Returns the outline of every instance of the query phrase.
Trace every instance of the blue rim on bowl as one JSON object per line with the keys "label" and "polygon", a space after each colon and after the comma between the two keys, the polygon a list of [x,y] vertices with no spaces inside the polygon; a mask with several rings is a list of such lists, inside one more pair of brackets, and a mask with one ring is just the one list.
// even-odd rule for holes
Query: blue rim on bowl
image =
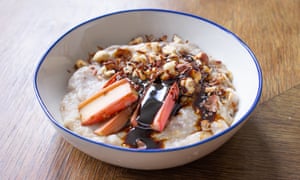
{"label": "blue rim on bowl", "polygon": [[[36,96],[40,105],[47,116],[52,122],[56,126],[71,135],[81,139],[82,140],[105,147],[123,151],[138,152],[148,153],[159,152],[177,151],[180,150],[197,146],[206,143],[226,134],[242,123],[246,120],[257,105],[260,99],[262,92],[263,81],[261,68],[257,59],[254,54],[248,46],[236,35],[232,32],[225,28],[207,19],[195,15],[182,12],[169,10],[159,9],[133,9],[131,10],[127,10],[115,12],[103,15],[86,21],[72,28],[55,41],[42,57],[38,63],[35,70],[34,75],[34,79],[33,83]],[[194,18],[203,21],[212,25],[215,27],[220,29],[227,33],[237,40],[247,51],[252,58],[252,59],[255,64],[258,76],[258,86],[257,93],[255,99],[253,103],[247,112],[239,119],[237,123],[234,124],[222,132],[218,134],[212,136],[208,138],[193,144],[188,145],[174,148],[160,149],[140,149],[126,148],[107,144],[100,142],[95,141],[79,135],[70,130],[66,128],[54,118],[48,110],[47,106],[44,103],[40,95],[37,83],[37,79],[39,71],[41,66],[45,60],[48,54],[57,43],[61,41],[64,37],[76,29],[86,24],[91,22],[105,17],[114,15],[118,14],[134,12],[138,12],[140,11],[150,11],[155,12],[170,13]]]}

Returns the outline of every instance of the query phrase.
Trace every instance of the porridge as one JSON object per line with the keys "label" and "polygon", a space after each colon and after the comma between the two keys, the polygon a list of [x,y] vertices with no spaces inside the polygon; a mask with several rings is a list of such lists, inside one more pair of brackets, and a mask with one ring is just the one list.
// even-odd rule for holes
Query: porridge
{"label": "porridge", "polygon": [[151,36],[139,37],[135,38],[126,45],[115,45],[105,48],[100,48],[87,60],[78,60],[75,65],[77,69],[68,81],[68,92],[64,97],[61,103],[61,110],[64,126],[81,135],[99,142],[130,148],[169,148],[192,144],[223,131],[231,125],[238,108],[238,97],[232,83],[232,74],[220,60],[215,60],[210,57],[197,46],[174,35],[171,41],[168,41],[166,35],[156,40]]}

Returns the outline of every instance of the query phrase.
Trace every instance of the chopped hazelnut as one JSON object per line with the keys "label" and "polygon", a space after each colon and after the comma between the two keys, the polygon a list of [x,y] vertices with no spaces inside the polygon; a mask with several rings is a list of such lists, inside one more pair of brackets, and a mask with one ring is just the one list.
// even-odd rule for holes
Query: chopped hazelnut
{"label": "chopped hazelnut", "polygon": [[191,70],[191,76],[194,80],[194,81],[198,83],[201,79],[202,76],[200,71],[194,70],[195,69]]}
{"label": "chopped hazelnut", "polygon": [[209,61],[209,59],[206,53],[202,52],[198,53],[195,57],[194,55],[194,59],[202,60],[201,61],[202,63],[207,65]]}
{"label": "chopped hazelnut", "polygon": [[175,47],[168,45],[167,45],[163,47],[162,50],[163,54],[167,55],[171,54],[176,53],[176,51]]}
{"label": "chopped hazelnut", "polygon": [[103,50],[99,50],[99,52],[98,50],[94,56],[93,56],[92,60],[97,62],[100,63],[109,59],[110,57],[110,56],[107,52]]}
{"label": "chopped hazelnut", "polygon": [[88,63],[80,59],[76,61],[75,67],[78,69],[84,66],[88,65]]}
{"label": "chopped hazelnut", "polygon": [[165,63],[163,66],[163,68],[164,72],[165,72],[171,75],[176,75],[176,69],[175,71],[176,65],[176,61],[172,61]]}
{"label": "chopped hazelnut", "polygon": [[173,38],[173,42],[178,43],[183,43],[183,41],[178,35],[174,35]]}
{"label": "chopped hazelnut", "polygon": [[142,54],[136,54],[130,59],[134,62],[141,63],[145,63],[147,59],[146,55]]}
{"label": "chopped hazelnut", "polygon": [[151,48],[153,52],[158,53],[162,52],[161,51],[161,48],[159,43],[157,42],[152,42],[151,44]]}
{"label": "chopped hazelnut", "polygon": [[194,93],[195,89],[195,81],[190,77],[185,78],[180,80],[180,85],[185,88],[186,91],[183,93],[187,95],[192,95]]}
{"label": "chopped hazelnut", "polygon": [[144,40],[142,39],[144,38],[140,36],[135,38],[129,42],[129,45],[134,45],[142,43]]}
{"label": "chopped hazelnut", "polygon": [[207,120],[202,120],[201,123],[201,127],[203,131],[210,131],[211,129],[210,125],[211,127],[211,125],[209,121]]}

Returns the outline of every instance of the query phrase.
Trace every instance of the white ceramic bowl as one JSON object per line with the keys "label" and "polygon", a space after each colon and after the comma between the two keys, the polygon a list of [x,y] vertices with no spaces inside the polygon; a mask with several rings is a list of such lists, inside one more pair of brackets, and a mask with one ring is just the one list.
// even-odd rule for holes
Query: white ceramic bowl
{"label": "white ceramic bowl", "polygon": [[[140,9],[117,12],[98,17],[78,25],[67,32],[54,43],[45,54],[40,61],[37,66],[34,77],[34,85],[36,96],[40,104],[50,121],[49,121],[64,138],[75,147],[89,155],[107,163],[123,167],[138,169],[161,169],[173,167],[189,163],[202,157],[215,150],[232,137],[243,125],[256,106],[260,98],[262,90],[262,73],[258,62],[254,55],[244,42],[231,32],[213,22],[203,18],[189,14],[165,10],[151,9]],[[156,38],[166,34],[170,37],[176,34],[189,41],[196,44],[203,50],[215,58],[222,60],[224,63],[233,74],[235,87],[240,98],[239,110],[235,116],[235,120],[232,126],[223,132],[197,143],[179,148],[146,150],[128,149],[100,143],[81,136],[65,128],[60,121],[62,121],[59,109],[60,102],[65,94],[68,80],[71,74],[67,71],[72,68],[76,60],[80,58],[86,57],[88,53],[96,50],[97,45],[106,46],[117,44],[125,44],[135,36],[153,34]]]}

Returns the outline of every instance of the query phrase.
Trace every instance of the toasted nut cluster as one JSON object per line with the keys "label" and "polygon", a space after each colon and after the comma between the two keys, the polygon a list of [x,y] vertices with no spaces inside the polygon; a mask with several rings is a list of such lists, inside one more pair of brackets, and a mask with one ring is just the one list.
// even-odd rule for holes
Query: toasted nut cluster
{"label": "toasted nut cluster", "polygon": [[167,36],[163,36],[155,40],[153,36],[137,37],[131,40],[128,45],[120,46],[113,46],[106,49],[102,49],[96,52],[91,61],[102,65],[101,73],[106,77],[113,75],[117,71],[127,75],[128,76],[137,77],[142,80],[151,80],[158,77],[162,80],[167,80],[176,78],[181,75],[190,77],[182,80],[181,86],[188,94],[192,94],[194,90],[194,84],[198,84],[201,79],[201,75],[200,68],[205,70],[202,66],[208,63],[208,56],[204,53],[201,52],[195,55],[190,54],[182,47],[188,42],[184,42],[178,35],[174,35],[171,42],[167,42]]}
{"label": "toasted nut cluster", "polygon": [[[208,85],[204,88],[204,92],[208,95],[216,94],[219,90],[214,86],[224,82],[226,86],[231,86],[232,75],[229,71],[221,72],[217,69],[222,69],[223,64],[219,61],[213,60],[210,61],[208,55],[205,53],[200,51],[195,54],[191,54],[189,50],[185,48],[189,45],[178,36],[174,35],[171,42],[167,42],[167,36],[163,36],[157,39],[152,36],[140,36],[133,39],[128,43],[130,45],[112,46],[105,49],[102,48],[97,51],[90,60],[91,63],[97,63],[101,65],[100,73],[107,79],[117,72],[129,77],[138,78],[143,81],[150,81],[159,78],[163,81],[178,79],[178,83],[183,96],[181,101],[185,104],[189,102],[194,93],[200,89],[199,85],[203,79],[208,78],[209,80]],[[75,67],[79,68],[88,64],[82,60],[78,60]]]}

